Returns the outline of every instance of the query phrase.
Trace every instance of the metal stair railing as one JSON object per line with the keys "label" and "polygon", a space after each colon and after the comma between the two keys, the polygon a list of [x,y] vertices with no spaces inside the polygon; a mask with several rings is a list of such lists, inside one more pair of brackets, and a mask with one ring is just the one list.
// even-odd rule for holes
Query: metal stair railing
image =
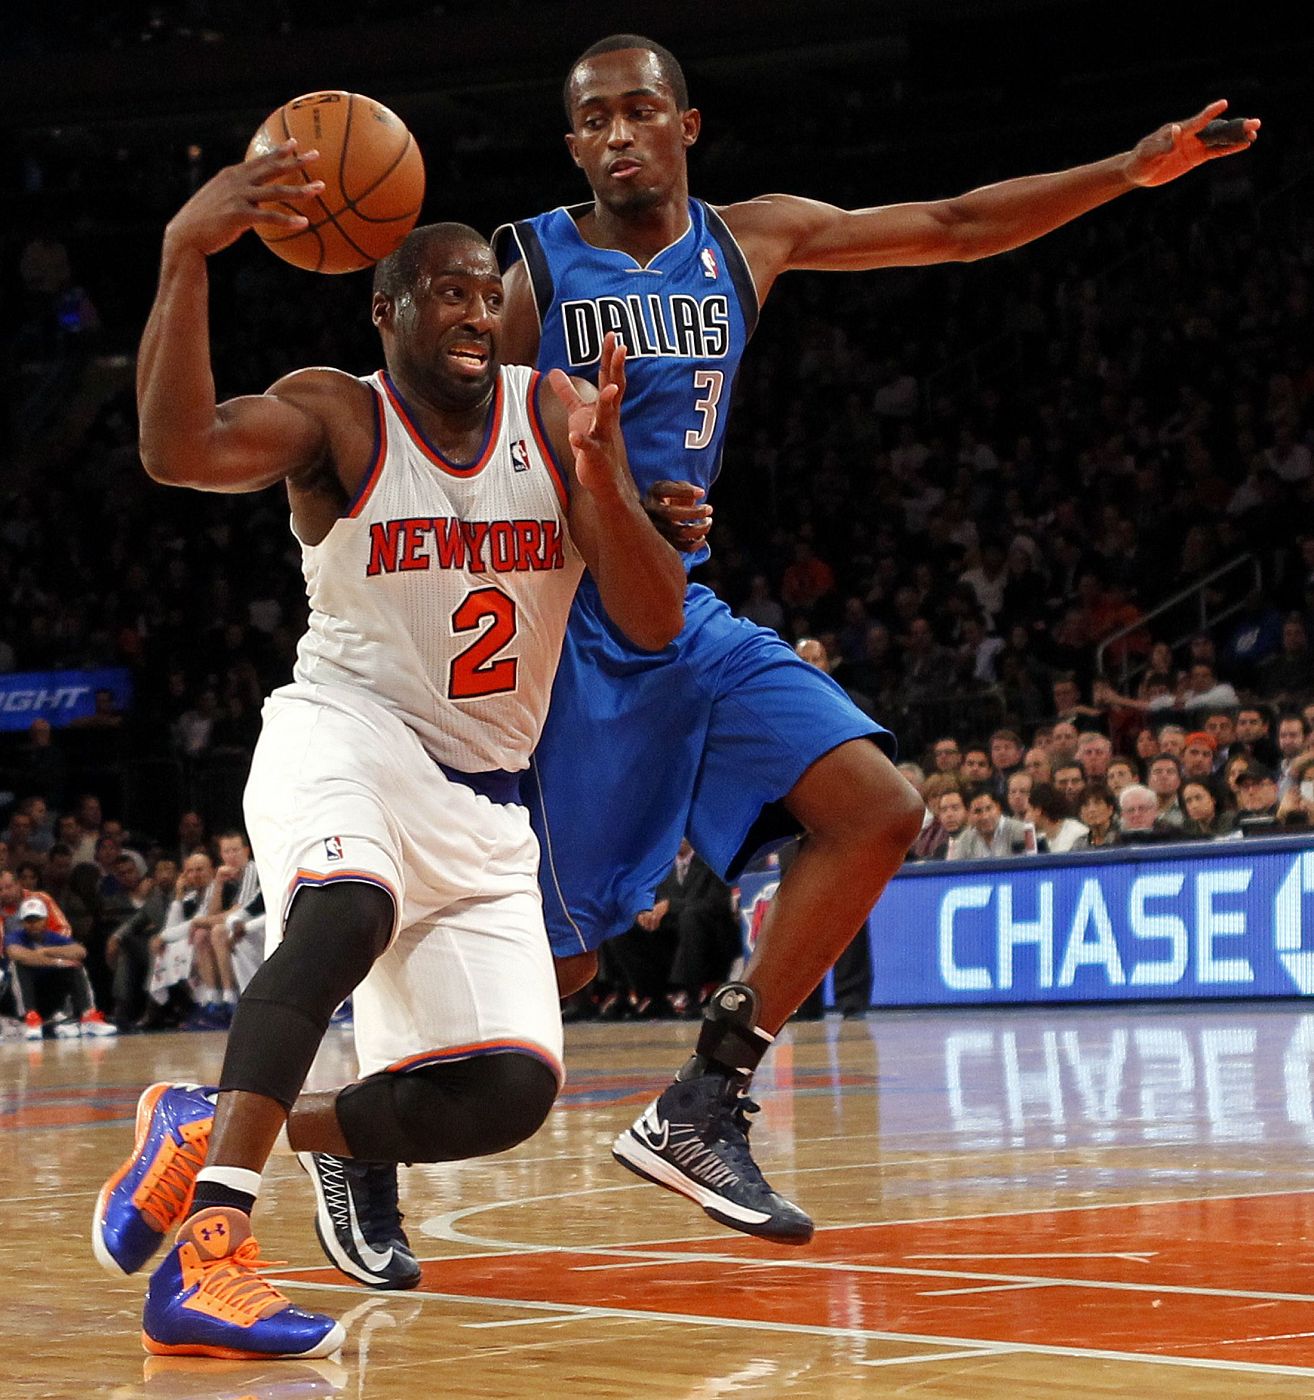
{"label": "metal stair railing", "polygon": [[[1249,593],[1262,588],[1262,572],[1259,560],[1250,552],[1235,558],[1166,599],[1136,621],[1110,634],[1097,645],[1095,656],[1095,674],[1108,678],[1105,662],[1106,652],[1134,633],[1147,629],[1154,620],[1195,600],[1194,624],[1167,640],[1174,649],[1194,636],[1209,629],[1241,610]],[[1211,611],[1211,592],[1219,581],[1232,576],[1238,583],[1246,570],[1250,573],[1250,584],[1234,592],[1229,588],[1227,601]],[[1125,690],[1130,681],[1148,666],[1148,661],[1142,659],[1134,661],[1124,647],[1118,684]]]}

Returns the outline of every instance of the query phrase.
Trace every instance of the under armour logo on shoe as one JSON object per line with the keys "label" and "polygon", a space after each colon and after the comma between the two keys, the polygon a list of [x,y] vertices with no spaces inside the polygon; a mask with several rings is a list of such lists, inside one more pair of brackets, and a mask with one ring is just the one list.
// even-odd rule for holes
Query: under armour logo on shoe
{"label": "under armour logo on shoe", "polygon": [[208,1244],[213,1239],[221,1239],[227,1234],[226,1225],[221,1222],[217,1222],[212,1226],[203,1226],[198,1232],[202,1240]]}

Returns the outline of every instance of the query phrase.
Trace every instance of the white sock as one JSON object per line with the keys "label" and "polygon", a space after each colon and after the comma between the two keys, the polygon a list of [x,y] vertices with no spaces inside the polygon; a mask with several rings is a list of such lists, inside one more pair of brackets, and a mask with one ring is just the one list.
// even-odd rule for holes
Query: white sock
{"label": "white sock", "polygon": [[198,990],[198,999],[201,1005],[206,1006],[216,1004],[219,999],[219,994],[218,989],[212,986],[205,985],[201,985]]}
{"label": "white sock", "polygon": [[238,1001],[238,994],[235,990],[227,989],[222,992],[222,998],[225,1005],[236,1005]]}
{"label": "white sock", "polygon": [[258,1198],[261,1185],[261,1172],[234,1167],[216,1166],[206,1166],[197,1174],[197,1184],[208,1182],[224,1186],[228,1188]]}

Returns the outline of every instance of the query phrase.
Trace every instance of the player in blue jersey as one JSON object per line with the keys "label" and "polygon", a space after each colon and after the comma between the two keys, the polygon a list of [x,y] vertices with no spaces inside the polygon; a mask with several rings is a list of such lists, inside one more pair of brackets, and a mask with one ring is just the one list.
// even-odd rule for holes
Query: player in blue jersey
{"label": "player in blue jersey", "polygon": [[[639,654],[608,625],[587,580],[579,590],[527,796],[542,849],[541,882],[563,995],[587,983],[596,968],[596,947],[649,907],[684,835],[717,872],[730,877],[763,836],[781,834],[780,816],[807,835],[769,911],[742,980],[713,994],[693,1058],[613,1148],[619,1161],[649,1179],[690,1197],[722,1224],[778,1241],[804,1244],[813,1232],[807,1214],[769,1188],[748,1151],[745,1089],[766,1047],[860,927],[921,826],[923,803],[891,764],[892,738],[773,633],[736,618],[704,586],[690,585],[683,633],[660,655]],[[1164,125],[1124,154],[1065,171],[1008,181],[947,200],[847,211],[808,199],[775,194],[718,209],[688,196],[686,155],[701,130],[679,64],[666,49],[639,35],[616,35],[589,48],[571,68],[564,89],[570,155],[588,179],[593,199],[500,229],[493,242],[505,271],[507,358],[589,376],[607,330],[626,341],[629,381],[624,414],[631,467],[642,491],[669,506],[693,564],[705,557],[706,509],[694,504],[716,478],[736,370],[761,303],[780,274],[791,269],[853,270],[971,260],[1015,248],[1134,188],[1166,183],[1207,160],[1245,150],[1258,132],[1255,119],[1206,128],[1227,105],[1217,101],[1189,120]]]}

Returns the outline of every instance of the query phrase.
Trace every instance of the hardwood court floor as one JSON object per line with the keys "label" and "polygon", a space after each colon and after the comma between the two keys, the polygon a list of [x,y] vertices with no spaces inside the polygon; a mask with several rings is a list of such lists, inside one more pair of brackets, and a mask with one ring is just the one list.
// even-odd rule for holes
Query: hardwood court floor
{"label": "hardwood court floor", "polygon": [[[138,1339],[141,1285],[108,1280],[91,1259],[87,1225],[96,1189],[128,1148],[136,1094],[152,1078],[212,1079],[223,1044],[215,1034],[0,1046],[0,1254],[10,1274],[0,1321],[0,1394],[7,1400],[320,1400],[424,1400],[441,1397],[857,1397],[1306,1397],[1314,1391],[1314,1016],[1291,1004],[897,1014],[795,1028],[768,1060],[754,1142],[773,1183],[808,1206],[822,1227],[810,1249],[776,1249],[720,1229],[687,1202],[639,1182],[610,1162],[609,1143],[684,1054],[690,1026],[578,1027],[568,1037],[569,1088],[540,1136],[500,1159],[404,1172],[410,1238],[427,1262],[421,1288],[403,1296],[357,1289],[324,1266],[309,1226],[310,1187],[291,1159],[272,1163],[257,1217],[262,1248],[295,1301],[345,1318],[350,1338],[338,1362],[254,1364],[143,1358]],[[322,1084],[346,1075],[350,1038],[334,1031],[315,1072]]]}

